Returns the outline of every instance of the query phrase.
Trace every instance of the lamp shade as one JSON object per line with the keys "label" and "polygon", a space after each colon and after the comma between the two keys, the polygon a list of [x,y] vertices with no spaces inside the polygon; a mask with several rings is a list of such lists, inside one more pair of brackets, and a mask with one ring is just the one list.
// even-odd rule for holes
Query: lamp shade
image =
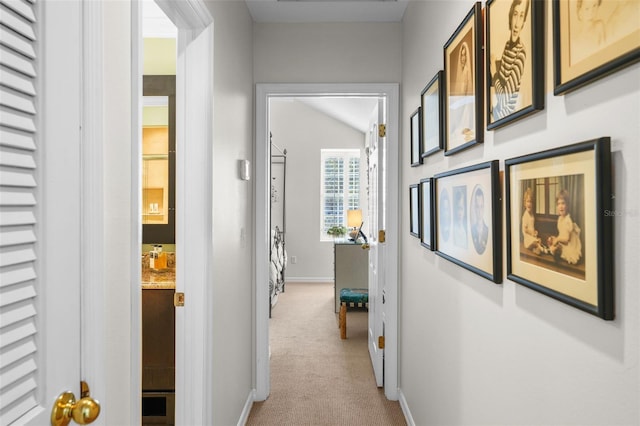
{"label": "lamp shade", "polygon": [[348,210],[347,213],[347,226],[350,227],[359,227],[362,223],[362,210],[360,209],[355,209],[353,210]]}

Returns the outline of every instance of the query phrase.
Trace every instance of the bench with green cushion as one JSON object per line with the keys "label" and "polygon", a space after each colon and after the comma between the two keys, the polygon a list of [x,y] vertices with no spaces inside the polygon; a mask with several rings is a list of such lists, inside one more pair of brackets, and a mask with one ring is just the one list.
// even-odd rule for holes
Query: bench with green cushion
{"label": "bench with green cushion", "polygon": [[339,324],[341,339],[346,339],[346,315],[347,307],[358,308],[368,308],[368,289],[356,288],[343,288],[340,292],[340,301]]}

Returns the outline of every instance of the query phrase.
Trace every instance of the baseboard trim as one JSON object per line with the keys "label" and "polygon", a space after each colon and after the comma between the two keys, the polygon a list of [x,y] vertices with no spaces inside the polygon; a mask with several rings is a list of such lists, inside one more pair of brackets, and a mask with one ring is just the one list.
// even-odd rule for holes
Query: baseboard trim
{"label": "baseboard trim", "polygon": [[333,276],[330,277],[286,277],[285,284],[288,282],[313,283],[324,283],[331,282],[335,281]]}
{"label": "baseboard trim", "polygon": [[243,408],[240,418],[238,421],[237,426],[242,426],[246,425],[253,403],[255,399],[256,392],[253,388],[249,393],[248,397]]}
{"label": "baseboard trim", "polygon": [[404,415],[408,426],[414,426],[416,425],[413,419],[405,397],[402,391],[403,390],[399,390],[399,402]]}

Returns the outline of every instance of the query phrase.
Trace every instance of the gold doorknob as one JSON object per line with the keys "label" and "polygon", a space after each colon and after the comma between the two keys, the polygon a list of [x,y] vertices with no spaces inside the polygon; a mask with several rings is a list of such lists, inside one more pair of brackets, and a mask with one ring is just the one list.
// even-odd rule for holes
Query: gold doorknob
{"label": "gold doorknob", "polygon": [[72,418],[77,424],[88,424],[93,422],[98,416],[100,412],[100,405],[98,401],[90,397],[87,391],[85,396],[76,402],[75,396],[72,392],[66,391],[59,395],[54,404],[51,414],[51,426],[65,426],[69,424]]}

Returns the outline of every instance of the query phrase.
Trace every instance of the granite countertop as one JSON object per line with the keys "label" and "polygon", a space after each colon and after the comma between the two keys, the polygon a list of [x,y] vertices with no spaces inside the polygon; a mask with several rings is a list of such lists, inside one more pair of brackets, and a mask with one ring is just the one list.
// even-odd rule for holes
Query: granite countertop
{"label": "granite countertop", "polygon": [[141,258],[142,262],[142,269],[141,284],[143,289],[175,289],[175,253],[167,252],[167,268],[161,270],[151,269],[149,262],[149,252],[143,253]]}

